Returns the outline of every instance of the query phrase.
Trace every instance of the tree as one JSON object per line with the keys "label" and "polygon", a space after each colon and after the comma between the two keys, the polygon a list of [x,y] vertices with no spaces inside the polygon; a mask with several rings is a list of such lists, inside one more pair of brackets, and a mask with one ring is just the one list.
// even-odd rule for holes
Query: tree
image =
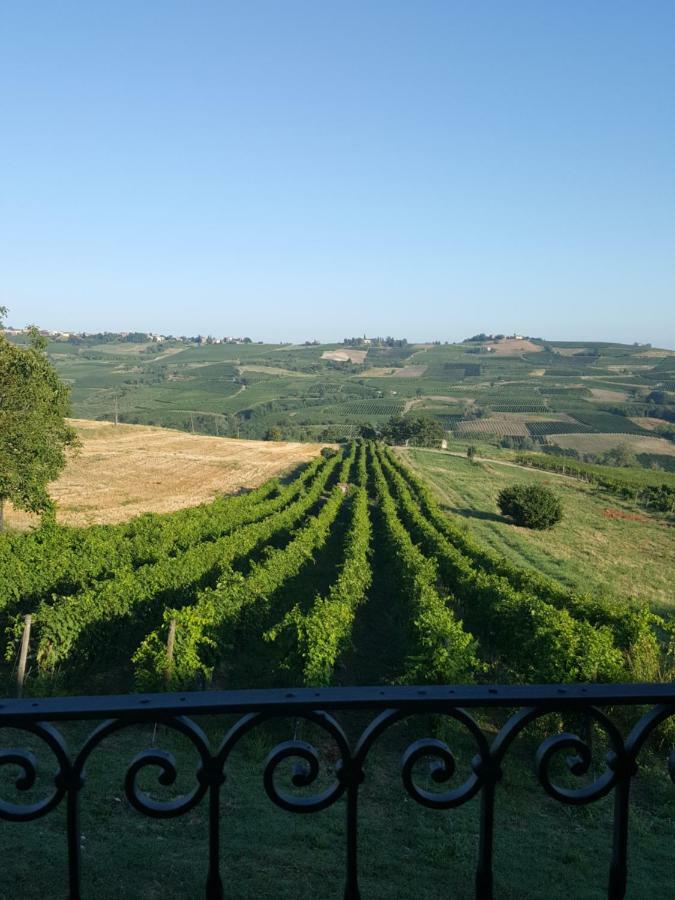
{"label": "tree", "polygon": [[367,421],[363,423],[359,423],[356,427],[356,434],[365,440],[377,440],[379,435],[376,427]]}
{"label": "tree", "polygon": [[432,447],[440,447],[442,442],[445,438],[445,431],[442,425],[436,420],[427,416],[419,416],[411,420],[411,433],[410,443],[415,446]]}
{"label": "tree", "polygon": [[562,505],[555,493],[548,488],[541,485],[534,484],[530,485],[514,485],[504,488],[498,495],[497,502],[502,514],[509,517],[518,525],[535,529],[546,529],[551,527],[562,519]]}
{"label": "tree", "polygon": [[78,446],[76,431],[65,421],[69,411],[69,389],[60,379],[45,353],[47,342],[35,327],[29,329],[29,346],[18,346],[9,342],[1,332],[2,320],[6,314],[6,308],[0,306],[0,531],[3,527],[4,502],[9,499],[16,507],[29,511],[46,514],[54,509],[46,486],[58,476],[66,461],[66,449]]}
{"label": "tree", "polygon": [[671,423],[664,423],[663,425],[659,425],[654,429],[654,433],[671,441],[675,442],[675,424]]}
{"label": "tree", "polygon": [[470,462],[473,462],[477,451],[475,445],[468,445],[466,453],[467,457]]}
{"label": "tree", "polygon": [[270,426],[266,431],[264,435],[264,440],[269,441],[280,441],[284,438],[281,429],[277,426]]}
{"label": "tree", "polygon": [[442,426],[438,421],[427,416],[407,417],[397,415],[391,417],[382,429],[382,438],[390,444],[403,444],[407,442],[417,446],[439,447],[445,436],[445,432]]}
{"label": "tree", "polygon": [[625,443],[610,449],[600,456],[599,461],[602,464],[620,467],[629,467],[639,465],[635,455]]}

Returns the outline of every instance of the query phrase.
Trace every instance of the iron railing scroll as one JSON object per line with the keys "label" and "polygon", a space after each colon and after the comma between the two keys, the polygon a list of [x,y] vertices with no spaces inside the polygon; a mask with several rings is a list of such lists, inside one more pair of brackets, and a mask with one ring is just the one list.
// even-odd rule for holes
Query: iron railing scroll
{"label": "iron railing scroll", "polygon": [[[66,803],[69,897],[81,897],[79,806],[86,786],[85,765],[106,738],[133,725],[156,723],[182,735],[192,744],[200,761],[193,787],[187,794],[170,801],[157,801],[140,789],[137,776],[148,767],[159,768],[159,783],[170,786],[177,777],[177,764],[171,753],[153,747],[138,754],[127,766],[124,788],[128,802],[143,816],[166,818],[183,816],[207,799],[209,860],[204,892],[209,900],[226,896],[221,875],[221,832],[220,803],[231,755],[242,738],[262,725],[285,717],[312,723],[332,739],[338,755],[333,781],[310,796],[278,787],[284,761],[293,760],[292,787],[311,788],[322,768],[317,746],[295,738],[275,745],[268,754],[261,774],[265,790],[271,802],[290,813],[312,814],[344,799],[346,836],[345,899],[360,899],[358,868],[359,789],[366,777],[366,763],[372,747],[393,724],[411,716],[432,714],[453,719],[474,740],[475,752],[468,777],[460,785],[440,789],[454,780],[455,760],[450,746],[436,738],[415,739],[401,756],[401,778],[406,791],[415,802],[432,809],[451,810],[480,794],[480,824],[475,896],[483,899],[493,897],[493,843],[496,789],[515,738],[530,724],[552,713],[592,723],[603,733],[609,748],[602,771],[580,787],[557,784],[552,775],[552,761],[565,753],[567,769],[573,776],[589,775],[592,753],[589,737],[560,730],[542,739],[536,754],[536,775],[545,793],[563,804],[586,805],[614,793],[613,843],[607,878],[607,895],[614,900],[624,897],[627,881],[629,796],[646,740],[675,711],[675,685],[565,685],[376,687],[176,693],[0,700],[0,729],[16,729],[40,739],[57,763],[51,794],[30,804],[0,799],[0,817],[8,822],[24,822],[41,818]],[[19,766],[21,773],[14,783],[18,792],[29,790],[36,782],[37,762],[32,752],[12,747],[0,750],[0,765]],[[59,725],[90,720],[103,720],[76,751],[70,752]],[[237,720],[215,747],[197,721],[205,716],[234,716]],[[490,740],[476,720],[478,711],[501,709],[504,724]],[[354,712],[365,725],[356,741],[350,741],[338,716]],[[613,720],[626,707],[637,707],[638,720],[625,736]],[[415,765],[427,759],[437,791],[420,786],[415,779]],[[667,776],[675,785],[675,749],[666,760]]]}

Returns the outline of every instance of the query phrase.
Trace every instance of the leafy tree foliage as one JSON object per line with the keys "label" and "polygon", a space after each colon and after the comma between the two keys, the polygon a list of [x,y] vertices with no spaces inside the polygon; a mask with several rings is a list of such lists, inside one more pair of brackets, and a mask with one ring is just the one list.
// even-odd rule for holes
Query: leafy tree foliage
{"label": "leafy tree foliage", "polygon": [[[47,513],[53,506],[47,490],[48,483],[56,478],[64,465],[66,448],[77,446],[76,431],[65,421],[69,411],[69,389],[59,378],[45,353],[46,339],[34,328],[29,331],[29,346],[22,347],[11,344],[0,332],[0,531],[2,527],[2,513],[5,500],[11,500],[14,505],[27,511]],[[0,308],[0,324],[7,311]]]}
{"label": "leafy tree foliage", "polygon": [[546,529],[551,527],[562,519],[562,506],[559,499],[553,491],[541,485],[514,485],[505,488],[499,493],[497,501],[499,508],[504,515],[510,517],[518,525],[536,529]]}
{"label": "leafy tree foliage", "polygon": [[619,467],[631,467],[637,465],[637,460],[635,455],[626,444],[621,444],[607,451],[598,458],[599,464],[611,465]]}
{"label": "leafy tree foliage", "polygon": [[396,444],[403,444],[407,442],[416,446],[439,447],[445,436],[445,431],[439,422],[427,416],[408,417],[392,416],[382,430],[382,437],[387,443]]}

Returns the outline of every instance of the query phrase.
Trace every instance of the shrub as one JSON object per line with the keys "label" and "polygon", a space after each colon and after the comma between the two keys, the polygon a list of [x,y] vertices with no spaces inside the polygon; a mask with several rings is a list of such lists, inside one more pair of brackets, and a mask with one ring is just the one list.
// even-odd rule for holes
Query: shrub
{"label": "shrub", "polygon": [[502,490],[498,496],[497,502],[502,514],[511,518],[518,525],[538,529],[545,529],[551,527],[562,519],[562,505],[555,493],[546,487],[538,485],[513,485]]}

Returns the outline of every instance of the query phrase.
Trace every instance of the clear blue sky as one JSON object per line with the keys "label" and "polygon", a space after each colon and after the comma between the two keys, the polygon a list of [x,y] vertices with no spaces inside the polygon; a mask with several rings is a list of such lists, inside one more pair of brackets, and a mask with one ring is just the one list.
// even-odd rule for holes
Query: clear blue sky
{"label": "clear blue sky", "polygon": [[81,329],[134,329],[181,333],[245,333],[259,339],[337,339],[358,332],[392,333],[414,339],[456,339],[479,330],[519,331],[551,338],[637,340],[675,348],[675,1],[570,0],[434,2],[283,0],[272,2],[2,0],[0,4],[0,302],[11,307],[10,323]]}

